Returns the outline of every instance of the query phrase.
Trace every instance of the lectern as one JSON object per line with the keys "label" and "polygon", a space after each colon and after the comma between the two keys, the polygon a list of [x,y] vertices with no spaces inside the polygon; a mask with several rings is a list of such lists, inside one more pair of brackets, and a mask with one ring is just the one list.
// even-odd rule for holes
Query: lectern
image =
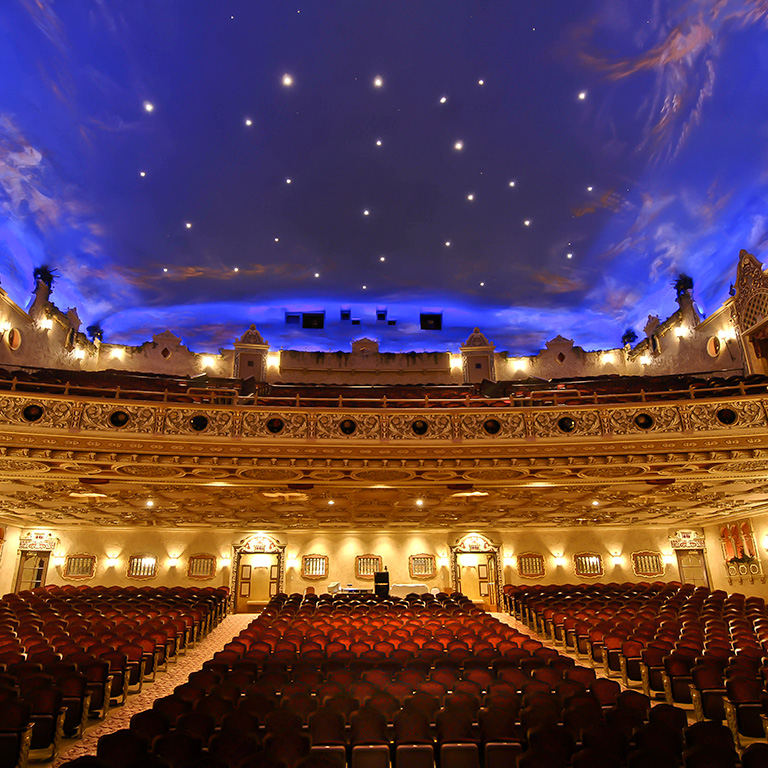
{"label": "lectern", "polygon": [[389,574],[386,569],[383,571],[378,571],[374,572],[374,592],[376,596],[383,597],[389,597]]}

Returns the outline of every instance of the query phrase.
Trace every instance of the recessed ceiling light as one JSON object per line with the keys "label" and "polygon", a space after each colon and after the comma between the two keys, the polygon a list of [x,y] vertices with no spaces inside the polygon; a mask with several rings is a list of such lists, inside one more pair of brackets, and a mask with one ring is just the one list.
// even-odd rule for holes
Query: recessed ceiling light
{"label": "recessed ceiling light", "polygon": [[331,499],[326,502],[331,506],[335,504],[335,501]]}
{"label": "recessed ceiling light", "polygon": [[416,505],[419,506],[423,506],[424,503],[422,499],[417,499],[416,501]]}
{"label": "recessed ceiling light", "polygon": [[154,505],[154,501],[150,499],[151,500],[147,500],[146,505],[148,507],[153,507]]}

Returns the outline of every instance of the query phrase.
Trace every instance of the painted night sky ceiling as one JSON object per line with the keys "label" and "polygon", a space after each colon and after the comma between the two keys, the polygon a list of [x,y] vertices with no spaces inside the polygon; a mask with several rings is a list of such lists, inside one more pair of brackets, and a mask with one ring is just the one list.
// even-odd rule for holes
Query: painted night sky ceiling
{"label": "painted night sky ceiling", "polygon": [[[52,299],[61,309],[77,305],[84,326],[98,323],[111,343],[140,343],[168,327],[199,352],[228,344],[254,322],[274,347],[345,350],[354,337],[375,337],[386,351],[456,348],[477,324],[500,349],[529,354],[559,333],[587,348],[616,347],[627,326],[641,333],[649,312],[665,318],[676,309],[671,283],[681,271],[693,275],[697,305],[707,314],[726,300],[740,247],[764,257],[768,188],[768,3],[764,0],[456,0],[4,0],[0,19],[0,281],[13,300],[28,305],[34,268],[46,263],[59,272]],[[325,311],[325,329],[306,330],[286,322],[286,312]],[[443,330],[420,330],[421,312],[442,312]]]}

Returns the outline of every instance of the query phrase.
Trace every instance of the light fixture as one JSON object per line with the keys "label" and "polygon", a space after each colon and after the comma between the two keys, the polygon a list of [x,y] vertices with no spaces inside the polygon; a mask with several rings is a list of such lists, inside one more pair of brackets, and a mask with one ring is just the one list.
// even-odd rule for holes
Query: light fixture
{"label": "light fixture", "polygon": [[684,337],[688,335],[688,329],[685,325],[676,327],[674,332],[675,336],[679,338]]}
{"label": "light fixture", "polygon": [[662,554],[662,559],[665,565],[669,565],[673,563],[674,561],[674,555],[672,554]]}
{"label": "light fixture", "polygon": [[558,555],[554,557],[554,564],[557,566],[564,566],[566,563],[566,559],[563,555]]}
{"label": "light fixture", "polygon": [[114,347],[110,353],[110,357],[117,359],[123,359],[125,355],[125,349],[121,347]]}
{"label": "light fixture", "polygon": [[454,143],[454,149],[460,152],[463,148],[463,141],[459,140]]}
{"label": "light fixture", "polygon": [[174,568],[178,566],[180,559],[178,555],[171,555],[168,560],[168,567],[170,568]]}
{"label": "light fixture", "polygon": [[108,555],[105,562],[107,567],[115,567],[120,564],[119,558],[115,555]]}
{"label": "light fixture", "polygon": [[441,104],[445,104],[447,102],[447,98],[446,96],[442,96],[439,100],[439,101]]}
{"label": "light fixture", "polygon": [[192,223],[190,222],[185,222],[185,228],[190,229],[192,228]]}
{"label": "light fixture", "polygon": [[580,100],[585,100],[587,96],[587,92],[583,91],[578,94],[579,101]]}
{"label": "light fixture", "polygon": [[524,358],[513,358],[509,360],[509,364],[513,371],[523,371],[527,370],[528,366],[528,360]]}
{"label": "light fixture", "polygon": [[383,85],[383,78],[380,76],[376,76],[373,81],[373,83],[374,87],[381,88]]}
{"label": "light fixture", "polygon": [[623,557],[619,555],[614,555],[611,557],[612,563],[615,566],[619,566],[623,564]]}
{"label": "light fixture", "polygon": [[285,565],[289,568],[296,569],[300,567],[301,561],[297,558],[288,558]]}
{"label": "light fixture", "polygon": [[253,122],[251,118],[246,118],[244,122],[245,126],[250,127],[253,125]]}
{"label": "light fixture", "polygon": [[599,506],[599,502],[598,500],[594,500],[591,502],[592,506]]}
{"label": "light fixture", "polygon": [[280,352],[271,352],[267,354],[267,368],[280,368]]}
{"label": "light fixture", "polygon": [[54,555],[51,559],[51,563],[55,566],[63,566],[66,561],[66,557],[63,555]]}
{"label": "light fixture", "polygon": [[450,563],[449,558],[443,555],[439,555],[436,560],[438,567],[448,567]]}
{"label": "light fixture", "polygon": [[53,326],[53,322],[51,318],[42,318],[39,322],[39,327],[44,330],[51,330]]}
{"label": "light fixture", "polygon": [[150,113],[154,111],[154,106],[151,102],[147,101],[143,101],[143,107],[146,112]]}
{"label": "light fixture", "polygon": [[154,501],[151,499],[150,499],[146,501],[146,506],[151,508],[152,507],[154,506]]}
{"label": "light fixture", "polygon": [[220,558],[219,559],[219,566],[222,568],[226,568],[230,567],[231,563],[231,558],[229,557],[222,557]]}
{"label": "light fixture", "polygon": [[86,354],[85,350],[81,348],[78,348],[73,351],[73,355],[76,359],[81,360],[85,358]]}
{"label": "light fixture", "polygon": [[147,175],[145,171],[140,171],[139,173],[140,177],[144,178]]}
{"label": "light fixture", "polygon": [[644,365],[648,365],[651,361],[649,356],[647,355],[643,355],[639,357],[639,360],[640,364]]}
{"label": "light fixture", "polygon": [[512,181],[509,181],[509,187],[515,187],[516,182],[514,180],[510,180]]}
{"label": "light fixture", "polygon": [[292,86],[294,82],[293,77],[289,74],[285,73],[282,77],[282,85],[285,87],[290,87]]}
{"label": "light fixture", "polygon": [[604,353],[601,357],[601,363],[604,365],[616,363],[615,362],[616,359],[614,353]]}
{"label": "light fixture", "polygon": [[206,368],[213,368],[215,365],[215,359],[211,356],[205,355],[200,358],[201,367]]}
{"label": "light fixture", "polygon": [[461,369],[463,365],[463,358],[461,354],[450,354],[450,365],[451,369]]}
{"label": "light fixture", "polygon": [[424,503],[422,499],[417,499],[415,503],[416,503],[416,505],[420,507],[423,506]]}

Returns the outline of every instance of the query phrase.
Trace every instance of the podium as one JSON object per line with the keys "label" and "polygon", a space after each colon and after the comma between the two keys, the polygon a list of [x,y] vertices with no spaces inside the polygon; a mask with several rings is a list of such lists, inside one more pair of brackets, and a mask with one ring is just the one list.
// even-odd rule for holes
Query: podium
{"label": "podium", "polygon": [[389,597],[389,572],[385,570],[386,571],[378,571],[374,573],[374,592],[377,597]]}

